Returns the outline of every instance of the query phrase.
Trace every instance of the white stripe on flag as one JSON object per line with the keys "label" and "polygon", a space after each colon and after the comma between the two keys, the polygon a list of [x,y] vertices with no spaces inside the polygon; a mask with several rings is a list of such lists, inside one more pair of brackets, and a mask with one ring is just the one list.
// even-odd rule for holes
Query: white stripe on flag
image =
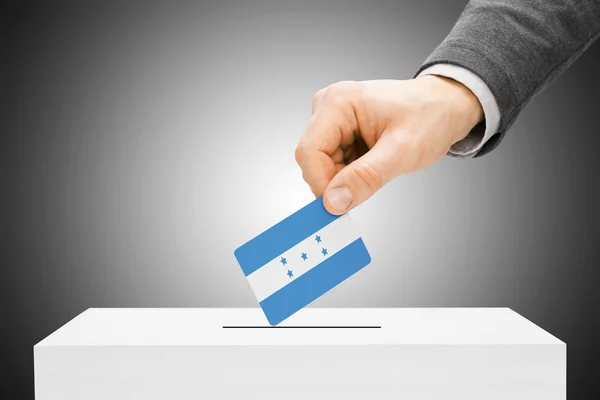
{"label": "white stripe on flag", "polygon": [[[278,256],[247,276],[250,285],[258,301],[260,302],[296,279],[350,244],[360,237],[354,228],[349,214],[345,214]],[[288,271],[292,271],[293,277],[288,277]],[[327,250],[327,256],[322,253],[323,249]],[[305,261],[302,257],[303,252],[307,257]],[[320,244],[316,239],[317,234],[320,238]],[[285,257],[286,265],[280,260]]]}

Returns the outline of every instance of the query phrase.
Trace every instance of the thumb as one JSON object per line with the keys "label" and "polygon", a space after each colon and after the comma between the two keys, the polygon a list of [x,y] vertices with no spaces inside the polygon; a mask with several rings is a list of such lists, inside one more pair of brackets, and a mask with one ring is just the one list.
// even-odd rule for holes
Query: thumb
{"label": "thumb", "polygon": [[334,176],[327,186],[324,193],[324,206],[330,213],[340,215],[354,208],[369,198],[391,180],[395,177],[398,163],[399,165],[397,147],[387,136],[382,138],[364,155],[342,169]]}

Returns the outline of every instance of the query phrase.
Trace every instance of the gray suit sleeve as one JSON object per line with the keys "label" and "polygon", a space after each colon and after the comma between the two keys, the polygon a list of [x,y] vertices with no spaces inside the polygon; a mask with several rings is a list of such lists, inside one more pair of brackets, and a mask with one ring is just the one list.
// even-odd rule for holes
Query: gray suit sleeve
{"label": "gray suit sleeve", "polygon": [[470,0],[450,33],[425,61],[414,76],[433,64],[442,63],[457,65],[467,69],[479,76],[491,90],[498,104],[501,116],[498,131],[484,144],[475,157],[483,156],[497,147],[520,113],[530,100],[559,77],[600,35],[600,0]]}

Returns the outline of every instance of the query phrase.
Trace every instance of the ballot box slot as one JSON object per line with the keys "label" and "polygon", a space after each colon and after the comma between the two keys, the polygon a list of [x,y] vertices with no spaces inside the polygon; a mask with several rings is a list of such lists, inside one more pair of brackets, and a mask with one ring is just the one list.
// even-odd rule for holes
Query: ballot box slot
{"label": "ballot box slot", "polygon": [[223,326],[222,329],[380,329],[383,327],[374,325],[370,326],[362,326],[358,325],[352,326],[340,326],[336,325],[328,326],[275,326],[261,326],[257,325],[239,326],[230,325],[228,326]]}

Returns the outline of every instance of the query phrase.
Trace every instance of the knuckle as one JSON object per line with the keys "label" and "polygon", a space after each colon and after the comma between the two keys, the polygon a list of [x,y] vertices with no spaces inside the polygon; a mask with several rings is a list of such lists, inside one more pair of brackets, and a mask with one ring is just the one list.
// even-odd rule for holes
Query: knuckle
{"label": "knuckle", "polygon": [[304,181],[310,185],[310,178],[307,172],[303,169],[301,174]]}
{"label": "knuckle", "polygon": [[345,91],[351,88],[355,82],[353,81],[347,80],[343,80],[345,81],[339,81],[329,86],[329,89],[331,89],[331,91]]}
{"label": "knuckle", "polygon": [[334,91],[329,94],[328,95],[326,100],[329,106],[335,109],[342,109],[346,104],[348,100],[344,92],[338,91]]}
{"label": "knuckle", "polygon": [[323,99],[329,106],[336,108],[341,108],[347,106],[355,100],[357,96],[359,85],[354,81],[341,81],[333,84],[327,87]]}
{"label": "knuckle", "polygon": [[295,150],[295,158],[296,162],[300,165],[304,159],[306,155],[306,145],[302,142],[300,142],[297,146]]}
{"label": "knuckle", "polygon": [[326,90],[327,89],[321,89],[314,93],[313,98],[313,103],[317,103],[318,102],[324,97]]}
{"label": "knuckle", "polygon": [[368,162],[363,162],[352,170],[360,182],[373,192],[380,189],[384,185],[384,180],[382,174]]}

